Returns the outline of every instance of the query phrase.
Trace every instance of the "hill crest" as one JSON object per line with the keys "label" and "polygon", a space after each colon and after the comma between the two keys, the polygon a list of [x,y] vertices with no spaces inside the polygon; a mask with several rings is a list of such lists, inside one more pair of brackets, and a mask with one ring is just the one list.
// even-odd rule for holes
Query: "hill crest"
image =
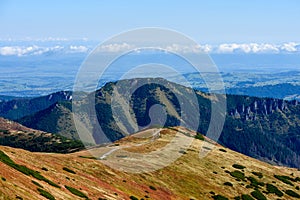
{"label": "hill crest", "polygon": [[[111,168],[102,161],[95,160],[87,150],[69,154],[57,154],[33,153],[19,149],[15,149],[8,147],[0,147],[1,151],[17,164],[23,165],[30,169],[37,171],[45,178],[40,180],[22,173],[0,161],[1,171],[0,190],[3,198],[19,197],[25,199],[42,199],[40,193],[41,189],[50,193],[56,199],[82,199],[66,189],[71,187],[83,194],[90,199],[131,199],[135,198],[166,199],[217,199],[221,196],[231,199],[240,197],[244,195],[255,196],[253,192],[258,191],[269,199],[283,198],[288,200],[293,198],[290,191],[298,194],[300,172],[296,169],[273,166],[233,151],[219,145],[214,146],[206,157],[199,159],[199,149],[208,142],[204,140],[195,139],[189,148],[181,152],[182,156],[169,165],[155,171],[140,174],[129,173]],[[180,127],[162,128],[160,136],[151,141],[151,137],[147,137],[150,143],[143,143],[145,138],[130,136],[110,145],[96,148],[91,150],[103,155],[114,146],[127,146],[139,142],[142,146],[127,148],[127,151],[139,151],[148,152],[165,145],[166,141],[174,137],[174,131],[179,130],[187,137],[194,137],[196,133]],[[116,155],[114,159],[130,160],[130,157],[121,157],[120,151],[116,150],[105,159]],[[275,194],[270,190],[273,185],[280,191]],[[58,186],[50,186],[44,179],[51,181]]]}

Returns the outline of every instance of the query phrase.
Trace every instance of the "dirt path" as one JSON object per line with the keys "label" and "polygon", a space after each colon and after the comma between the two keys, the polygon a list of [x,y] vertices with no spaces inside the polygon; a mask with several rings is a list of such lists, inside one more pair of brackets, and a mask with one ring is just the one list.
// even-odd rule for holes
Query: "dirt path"
{"label": "dirt path", "polygon": [[[135,147],[151,143],[158,139],[160,137],[160,133],[161,129],[159,129],[157,130],[152,133],[151,134],[151,140],[145,143],[138,144],[132,145],[118,146],[110,147],[108,147],[112,149],[110,150],[102,155],[102,156],[99,157],[100,160],[103,160],[104,159],[114,152],[118,150],[131,147]],[[140,136],[144,135],[142,134],[147,134],[147,132],[148,130],[142,132],[140,132],[139,135]]]}

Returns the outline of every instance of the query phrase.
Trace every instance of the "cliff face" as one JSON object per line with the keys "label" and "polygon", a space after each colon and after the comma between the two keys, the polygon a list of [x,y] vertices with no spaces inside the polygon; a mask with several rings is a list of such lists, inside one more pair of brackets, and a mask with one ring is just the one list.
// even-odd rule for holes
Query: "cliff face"
{"label": "cliff face", "polygon": [[256,120],[258,114],[262,115],[267,116],[274,113],[275,112],[281,112],[285,113],[285,112],[289,111],[289,107],[297,107],[299,101],[295,100],[289,102],[281,99],[274,99],[270,98],[262,99],[257,99],[253,98],[253,102],[246,104],[243,103],[241,106],[238,106],[234,109],[229,110],[229,115],[235,117],[233,118],[238,118],[246,120]]}

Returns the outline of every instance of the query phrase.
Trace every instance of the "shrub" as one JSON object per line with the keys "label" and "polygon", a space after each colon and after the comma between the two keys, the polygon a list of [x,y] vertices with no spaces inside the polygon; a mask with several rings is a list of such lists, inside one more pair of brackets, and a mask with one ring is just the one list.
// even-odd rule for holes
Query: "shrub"
{"label": "shrub", "polygon": [[252,174],[253,174],[259,178],[262,178],[263,176],[264,175],[260,172],[252,172]]}
{"label": "shrub", "polygon": [[138,198],[134,196],[130,196],[130,199],[133,200],[140,200]]}
{"label": "shrub", "polygon": [[48,169],[44,167],[42,167],[43,172],[44,171],[48,171]]}
{"label": "shrub", "polygon": [[66,167],[63,167],[63,170],[73,174],[76,174],[76,172]]}
{"label": "shrub", "polygon": [[247,177],[247,179],[251,182],[250,186],[257,188],[260,186],[264,186],[265,184],[262,182],[256,181],[258,180],[253,177]]}
{"label": "shrub", "polygon": [[195,139],[202,140],[203,141],[204,140],[204,136],[201,134],[197,134],[195,137]]}
{"label": "shrub", "polygon": [[41,188],[42,188],[44,187],[37,182],[33,180],[32,179],[32,183]]}
{"label": "shrub", "polygon": [[60,186],[51,181],[47,179],[42,180],[52,186],[57,187],[55,188],[60,188]]}
{"label": "shrub", "polygon": [[230,174],[231,176],[241,180],[245,180],[245,176],[244,173],[236,170],[232,172],[230,172]]}
{"label": "shrub", "polygon": [[212,199],[217,200],[227,200],[229,199],[221,195],[216,195],[212,197],[214,198]]}
{"label": "shrub", "polygon": [[273,193],[280,197],[284,196],[283,195],[283,194],[277,187],[273,185],[268,183],[266,187],[266,188],[268,192],[269,193]]}
{"label": "shrub", "polygon": [[41,196],[43,196],[48,199],[51,200],[55,200],[54,196],[53,196],[48,192],[40,188],[37,189]]}
{"label": "shrub", "polygon": [[1,178],[2,181],[6,181],[6,178],[2,177]]}
{"label": "shrub", "polygon": [[72,187],[68,186],[65,185],[65,188],[71,192],[71,193],[75,195],[83,198],[88,199],[88,198],[85,194],[78,190]]}
{"label": "shrub", "polygon": [[180,150],[179,153],[183,154],[187,154],[184,150]]}
{"label": "shrub", "polygon": [[232,188],[233,184],[229,182],[225,182],[224,185],[227,186],[231,186]]}
{"label": "shrub", "polygon": [[96,160],[98,158],[91,156],[78,156],[81,158],[92,159]]}
{"label": "shrub", "polygon": [[157,189],[153,186],[149,186],[150,189],[156,191]]}
{"label": "shrub", "polygon": [[290,180],[291,180],[291,178],[287,176],[274,175],[274,177],[283,182],[292,186],[293,186],[293,182],[292,184]]}
{"label": "shrub", "polygon": [[244,194],[241,196],[242,200],[254,200],[250,195]]}
{"label": "shrub", "polygon": [[258,200],[267,200],[267,198],[258,190],[254,190],[256,191],[251,192],[251,195]]}
{"label": "shrub", "polygon": [[238,164],[234,164],[231,166],[237,169],[242,169],[246,168],[246,167]]}
{"label": "shrub", "polygon": [[300,198],[300,195],[297,193],[291,190],[286,190],[285,193],[290,196],[292,197],[299,198]]}

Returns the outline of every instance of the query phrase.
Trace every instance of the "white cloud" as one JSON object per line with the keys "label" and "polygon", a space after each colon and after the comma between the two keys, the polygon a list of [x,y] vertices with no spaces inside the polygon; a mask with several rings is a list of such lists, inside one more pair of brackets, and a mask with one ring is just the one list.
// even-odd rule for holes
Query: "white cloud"
{"label": "white cloud", "polygon": [[31,53],[32,54],[26,54],[29,55],[41,55],[45,53],[53,53],[61,51],[65,50],[64,49],[64,47],[63,46],[55,45],[57,46],[49,47],[39,47],[39,49],[38,50]]}
{"label": "white cloud", "polygon": [[279,52],[279,50],[277,46],[278,45],[268,44],[258,44],[254,43],[253,45],[252,43],[252,52],[255,53],[275,53]]}
{"label": "white cloud", "polygon": [[8,56],[13,55],[21,56],[23,55],[32,53],[38,50],[39,48],[36,46],[21,47],[17,46],[6,46],[4,47],[0,47],[0,55]]}
{"label": "white cloud", "polygon": [[115,53],[123,51],[130,50],[134,48],[134,46],[127,43],[112,43],[114,44],[109,44],[103,45],[98,48],[97,47],[97,51],[102,52]]}
{"label": "white cloud", "polygon": [[219,44],[218,51],[221,53],[231,53],[238,48],[238,45],[236,44],[221,44],[220,46]]}
{"label": "white cloud", "polygon": [[261,43],[263,44],[253,43],[245,44],[247,43],[241,44],[231,43],[229,44],[222,44],[218,46],[217,51],[217,52],[222,53],[233,53],[237,52],[240,53],[277,53],[280,51],[278,47],[278,45],[273,44]]}
{"label": "white cloud", "polygon": [[78,46],[72,46],[72,45],[68,48],[73,52],[82,52],[83,53],[88,51],[89,49],[85,46],[82,45]]}
{"label": "white cloud", "polygon": [[14,55],[18,54],[18,52],[19,50],[13,47],[9,47],[8,46],[4,47],[1,47],[0,50],[0,54],[6,56],[10,55]]}
{"label": "white cloud", "polygon": [[201,52],[210,53],[253,53],[257,54],[262,53],[277,53],[292,52],[296,53],[299,52],[300,54],[300,43],[291,42],[289,43],[280,44],[260,43],[225,43],[217,45],[211,45],[207,44],[194,46],[187,46],[175,44],[166,47],[165,49],[169,51],[173,51],[187,53],[197,53]]}
{"label": "white cloud", "polygon": [[299,50],[298,47],[299,49],[300,44],[298,43],[292,42],[288,42],[290,43],[286,43],[281,46],[281,50],[289,52],[295,52]]}
{"label": "white cloud", "polygon": [[[155,49],[156,48],[164,50],[173,52],[186,53],[208,52],[209,52],[212,50],[212,46],[207,44],[203,45],[195,45],[191,46],[185,45],[175,44],[173,44],[168,46],[154,47],[156,46],[152,47]],[[124,51],[131,50],[136,51],[134,52],[139,53],[141,52],[140,48],[134,45],[126,43],[112,43],[114,44],[109,44],[103,45],[97,48],[97,51],[101,52],[112,53],[116,53]]]}
{"label": "white cloud", "polygon": [[[300,43],[292,42],[280,44],[260,43],[225,43],[217,45],[202,44],[196,45],[190,45],[174,44],[167,46],[163,46],[160,48],[169,51],[179,53],[202,53],[200,52],[209,53],[251,53],[255,54],[266,53],[300,53]],[[0,55],[5,56],[21,56],[36,55],[40,55],[48,53],[66,53],[64,54],[73,53],[87,53],[91,50],[93,46],[89,45],[83,45],[79,43],[73,44],[60,42],[58,45],[52,44],[48,44],[48,46],[42,45],[31,45],[22,44],[22,46],[15,45],[9,46],[11,45],[0,46]],[[111,53],[116,53],[124,51],[128,51],[134,49],[136,53],[141,52],[140,49],[135,49],[136,47],[134,45],[126,43],[114,43],[110,44],[105,44],[96,49],[100,52]]]}
{"label": "white cloud", "polygon": [[212,51],[212,46],[207,44],[203,45],[185,45],[173,44],[162,48],[165,49],[168,51],[182,53],[199,53],[201,52],[208,53]]}
{"label": "white cloud", "polygon": [[85,53],[90,50],[89,49],[88,47],[80,45],[81,46],[72,46],[66,47],[58,45],[53,46],[49,47],[42,47],[34,45],[30,45],[32,46],[6,46],[0,47],[0,55],[5,56],[20,56],[37,55],[41,55],[47,53],[55,53],[59,52],[70,53]]}
{"label": "white cloud", "polygon": [[199,45],[200,52],[201,51],[208,53],[211,52],[213,47],[210,45],[206,44],[204,45]]}

